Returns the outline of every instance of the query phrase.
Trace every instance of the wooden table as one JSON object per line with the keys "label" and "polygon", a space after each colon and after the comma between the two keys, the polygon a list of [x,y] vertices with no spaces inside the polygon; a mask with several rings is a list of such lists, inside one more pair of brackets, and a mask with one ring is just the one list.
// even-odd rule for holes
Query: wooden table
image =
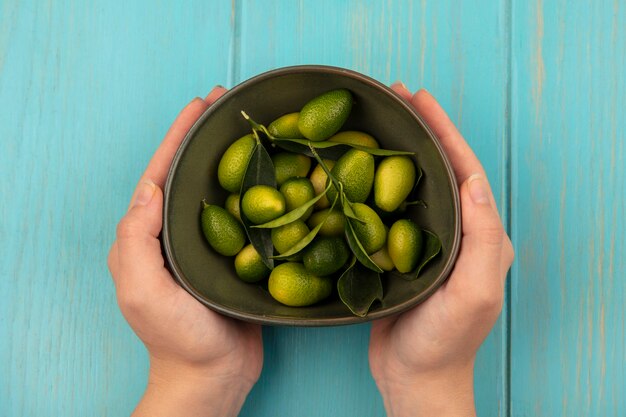
{"label": "wooden table", "polygon": [[[626,283],[625,216],[626,4],[621,1],[451,1],[206,1],[172,2],[132,1],[5,1],[0,2],[0,232],[2,240],[0,263],[0,416],[128,416],[144,390],[147,370],[147,354],[118,311],[105,259],[119,218],[123,215],[135,183],[178,111],[195,96],[204,96],[216,83],[230,87],[262,71],[286,65],[309,63],[337,65],[360,71],[386,83],[402,79],[412,90],[425,87],[442,102],[485,166],[518,255],[507,284],[506,304],[500,319],[479,353],[475,378],[477,406],[480,416],[626,416]],[[383,416],[385,411],[367,366],[368,325],[320,329],[266,328],[264,334],[266,356],[263,374],[244,406],[241,416]]]}

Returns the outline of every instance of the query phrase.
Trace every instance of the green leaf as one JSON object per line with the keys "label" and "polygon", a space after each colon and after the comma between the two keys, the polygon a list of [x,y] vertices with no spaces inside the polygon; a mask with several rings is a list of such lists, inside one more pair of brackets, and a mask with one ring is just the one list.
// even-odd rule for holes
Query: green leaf
{"label": "green leaf", "polygon": [[[299,252],[307,246],[315,237],[321,228],[323,223],[321,223],[310,231],[304,238],[299,241],[292,247],[286,252],[280,255],[274,256],[273,255],[273,259],[278,260],[286,260]],[[268,228],[264,230],[269,230]]]}
{"label": "green leaf", "polygon": [[[310,141],[307,141],[309,151],[311,156],[315,158],[318,163],[322,168],[330,181],[335,187],[338,192],[338,194],[343,196],[343,189],[343,184],[337,180],[318,153]],[[342,198],[341,202],[343,205],[343,197]]]}
{"label": "green leaf", "polygon": [[277,138],[272,137],[272,141],[278,146],[289,151],[306,154],[310,156],[314,156],[309,147],[310,146],[314,147],[317,152],[321,157],[335,160],[352,148],[360,150],[376,156],[412,155],[414,152],[390,150],[366,147],[360,145],[326,141],[312,142],[305,139],[299,139]]}
{"label": "green leaf", "polygon": [[363,247],[356,234],[353,227],[352,223],[353,219],[349,218],[346,218],[345,227],[345,233],[347,242],[351,250],[361,264],[373,271],[378,273],[382,273],[383,271],[368,255]]}
{"label": "green leaf", "polygon": [[423,176],[423,171],[420,166],[416,164],[417,171],[416,176],[416,182],[414,187],[414,191],[417,188]]}
{"label": "green leaf", "polygon": [[414,201],[405,201],[404,203],[404,207],[407,207],[413,205],[418,205],[424,208],[428,208],[427,204],[422,200],[416,200]]}
{"label": "green leaf", "polygon": [[383,298],[383,291],[382,284],[379,273],[360,267],[356,262],[356,258],[354,258],[346,271],[342,274],[337,283],[338,294],[341,300],[350,310],[354,314],[360,317],[365,317],[374,302]]}
{"label": "green leaf", "polygon": [[416,181],[412,190],[407,198],[405,202],[405,206],[416,205],[422,206],[423,208],[427,208],[426,203],[422,200],[417,198],[417,192],[420,182],[423,177],[423,171],[419,165],[416,165],[417,170],[416,175]]}
{"label": "green leaf", "polygon": [[[241,200],[248,189],[256,185],[267,185],[276,188],[275,170],[271,158],[264,147],[257,138],[257,144],[253,151],[252,155],[247,166],[240,193],[240,206]],[[251,243],[260,255],[263,262],[268,268],[273,269],[274,263],[272,257],[274,248],[271,239],[271,229],[266,229],[252,228],[253,225],[246,217],[242,210],[240,214],[247,235]]]}
{"label": "green leaf", "polygon": [[347,198],[343,189],[343,184],[335,178],[330,169],[326,165],[322,159],[318,154],[316,150],[312,144],[312,142],[308,141],[308,146],[310,150],[311,154],[317,161],[327,175],[330,181],[335,187],[337,191],[337,196],[339,197],[341,206],[345,216],[355,219],[361,223],[365,223],[357,217],[354,212],[352,208],[351,202]]}
{"label": "green leaf", "polygon": [[414,152],[406,151],[391,150],[376,148],[367,147],[359,145],[351,144],[346,144],[351,147],[365,152],[375,156],[389,156],[410,155],[414,155]]}
{"label": "green leaf", "polygon": [[301,206],[269,222],[259,225],[255,225],[251,227],[255,228],[276,228],[293,222],[301,218],[307,211],[311,207],[319,200],[325,195],[332,185],[333,184],[329,184],[327,188],[319,195],[308,201]]}
{"label": "green leaf", "polygon": [[[311,150],[308,145],[302,144],[294,141],[297,139],[274,139],[273,142],[275,145],[284,150],[291,152],[303,154],[311,157],[315,156]],[[345,149],[335,148],[328,148],[326,149],[317,149],[317,153],[322,157],[326,159],[337,160],[345,153]]]}
{"label": "green leaf", "polygon": [[424,247],[421,258],[415,270],[405,274],[395,273],[395,275],[399,275],[403,278],[409,281],[417,279],[425,266],[442,251],[442,243],[438,236],[432,232],[422,229],[422,233],[424,234]]}
{"label": "green leaf", "polygon": [[342,191],[340,195],[341,197],[342,205],[342,209],[345,216],[359,222],[359,223],[364,224],[366,223],[363,220],[359,219],[357,215],[354,212],[352,207],[352,203],[350,202]]}
{"label": "green leaf", "polygon": [[441,252],[442,246],[441,241],[437,235],[427,230],[423,229],[422,231],[425,236],[425,245],[422,256],[415,273],[415,277],[417,278],[424,267],[436,256]]}
{"label": "green leaf", "polygon": [[307,246],[314,239],[321,228],[330,215],[336,203],[337,199],[336,197],[328,213],[320,223],[313,229],[309,233],[286,252],[282,254],[277,256],[273,256],[273,259],[278,260],[287,260],[299,252]]}

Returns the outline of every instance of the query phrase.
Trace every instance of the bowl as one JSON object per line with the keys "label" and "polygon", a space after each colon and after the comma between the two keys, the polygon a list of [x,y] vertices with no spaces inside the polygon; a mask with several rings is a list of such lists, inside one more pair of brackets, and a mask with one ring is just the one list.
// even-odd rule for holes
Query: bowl
{"label": "bowl", "polygon": [[[321,326],[353,324],[376,319],[402,312],[424,301],[445,281],[453,266],[459,250],[461,234],[460,206],[457,183],[451,166],[436,136],[411,106],[388,87],[369,77],[347,69],[325,66],[295,66],[277,69],[258,75],[234,87],[209,107],[187,134],[176,154],[169,171],[164,191],[163,229],[162,238],[167,263],[174,277],[189,293],[206,306],[222,314],[246,321],[269,325]],[[335,295],[326,301],[307,307],[288,307],[274,300],[263,285],[245,283],[236,276],[232,259],[214,252],[205,240],[200,225],[201,201],[222,205],[228,194],[217,182],[217,167],[223,153],[234,140],[250,132],[250,126],[241,114],[242,109],[259,123],[268,124],[281,115],[299,110],[310,99],[327,91],[344,87],[352,92],[354,99],[352,111],[342,130],[361,130],[371,134],[378,140],[382,148],[415,152],[414,159],[424,172],[419,195],[427,204],[428,208],[412,207],[407,216],[420,226],[437,234],[443,243],[441,253],[428,264],[417,279],[409,281],[392,274],[383,275],[384,301],[374,304],[366,317],[355,316]]]}

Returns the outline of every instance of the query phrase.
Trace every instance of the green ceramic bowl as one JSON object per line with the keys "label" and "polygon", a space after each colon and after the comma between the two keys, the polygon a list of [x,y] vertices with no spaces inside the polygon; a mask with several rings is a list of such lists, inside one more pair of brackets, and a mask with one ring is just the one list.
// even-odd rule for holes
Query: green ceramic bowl
{"label": "green ceramic bowl", "polygon": [[[386,86],[364,75],[341,68],[322,66],[296,66],[269,71],[246,81],[233,88],[210,107],[187,134],[175,157],[166,182],[163,231],[163,244],[168,264],[177,281],[197,299],[210,308],[226,315],[256,323],[307,326],[321,326],[359,323],[402,312],[425,300],[445,281],[453,266],[459,249],[461,233],[460,207],[457,184],[451,167],[436,137],[412,107]],[[442,253],[428,265],[417,280],[410,281],[388,274],[383,277],[384,301],[374,305],[366,317],[355,317],[335,295],[325,302],[307,307],[287,307],[274,300],[264,286],[242,282],[235,274],[232,258],[223,257],[212,250],[203,237],[200,224],[201,202],[205,198],[209,203],[222,205],[228,193],[221,188],[217,180],[217,167],[222,154],[234,140],[250,132],[250,127],[240,114],[243,109],[259,123],[268,124],[280,115],[299,110],[310,98],[336,88],[347,88],[353,93],[354,101],[352,112],[343,130],[361,130],[372,134],[384,149],[415,151],[415,161],[425,172],[419,195],[428,203],[428,209],[414,207],[407,216],[422,227],[436,233],[442,239]]]}

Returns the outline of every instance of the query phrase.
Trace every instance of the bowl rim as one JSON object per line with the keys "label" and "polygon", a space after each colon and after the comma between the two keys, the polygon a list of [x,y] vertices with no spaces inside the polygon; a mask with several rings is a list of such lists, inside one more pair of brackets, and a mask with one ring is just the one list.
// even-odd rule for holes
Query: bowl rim
{"label": "bowl rim", "polygon": [[[160,235],[162,248],[165,255],[166,265],[178,283],[197,300],[206,306],[223,315],[253,323],[267,325],[281,325],[307,327],[332,326],[363,323],[404,312],[426,300],[445,282],[454,267],[460,248],[462,231],[460,198],[458,184],[454,170],[437,136],[415,109],[403,98],[389,87],[370,77],[353,70],[334,66],[322,65],[296,65],[277,68],[259,74],[239,83],[227,92],[206,109],[185,135],[174,156],[167,175],[164,189],[162,234]],[[375,88],[388,96],[407,111],[422,127],[434,144],[443,162],[452,189],[453,205],[455,220],[452,245],[449,256],[442,270],[429,287],[420,293],[399,304],[369,313],[364,317],[353,315],[342,317],[320,318],[306,318],[302,319],[268,315],[260,315],[232,309],[211,301],[200,294],[189,284],[173,255],[173,250],[169,232],[168,209],[171,191],[172,181],[181,157],[189,143],[204,123],[219,106],[231,96],[236,95],[239,91],[266,79],[298,72],[335,74],[349,77]]]}

